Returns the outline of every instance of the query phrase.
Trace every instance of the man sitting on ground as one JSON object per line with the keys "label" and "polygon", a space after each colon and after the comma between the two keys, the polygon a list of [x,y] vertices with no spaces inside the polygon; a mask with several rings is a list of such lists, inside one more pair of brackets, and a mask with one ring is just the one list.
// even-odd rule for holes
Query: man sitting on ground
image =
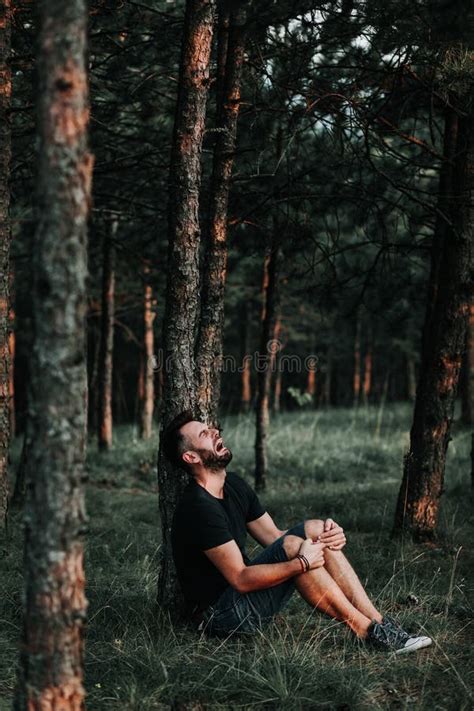
{"label": "man sitting on ground", "polygon": [[[369,598],[351,565],[342,552],[346,539],[343,529],[332,520],[308,519],[284,531],[278,529],[268,512],[262,507],[256,494],[244,480],[225,469],[232,459],[232,452],[225,446],[219,430],[196,420],[189,411],[177,416],[164,431],[162,439],[163,451],[169,460],[188,471],[192,478],[176,510],[172,527],[172,546],[178,577],[186,600],[195,619],[200,621],[199,629],[215,635],[226,636],[234,632],[255,632],[274,617],[288,601],[295,588],[311,606],[348,625],[357,637],[397,653],[413,651],[432,644],[427,636],[410,636],[391,618],[381,615]],[[247,530],[265,549],[251,561],[245,552]]]}

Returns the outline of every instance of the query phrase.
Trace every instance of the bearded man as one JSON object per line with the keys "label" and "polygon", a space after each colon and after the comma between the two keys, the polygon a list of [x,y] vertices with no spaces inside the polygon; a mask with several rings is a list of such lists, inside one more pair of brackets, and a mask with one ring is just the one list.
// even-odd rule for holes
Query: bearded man
{"label": "bearded man", "polygon": [[[226,636],[235,633],[254,633],[270,622],[285,605],[296,590],[310,606],[346,624],[357,637],[381,648],[398,653],[411,652],[430,645],[432,641],[428,636],[409,636],[393,618],[382,615],[369,598],[354,570],[342,551],[346,543],[344,531],[335,521],[309,518],[286,530],[279,529],[250,486],[241,477],[225,470],[232,458],[232,452],[226,447],[218,429],[195,419],[191,412],[183,412],[174,419],[162,434],[162,446],[165,456],[176,465],[187,470],[192,478],[177,507],[172,524],[172,548],[179,581],[186,601],[199,630],[211,635]],[[251,561],[245,550],[247,532],[263,547],[263,551]]]}

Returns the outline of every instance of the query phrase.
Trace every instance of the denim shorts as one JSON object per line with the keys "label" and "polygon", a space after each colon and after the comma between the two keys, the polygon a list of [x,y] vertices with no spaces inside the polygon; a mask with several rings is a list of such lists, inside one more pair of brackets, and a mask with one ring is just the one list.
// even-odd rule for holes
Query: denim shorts
{"label": "denim shorts", "polygon": [[[295,580],[293,576],[282,583],[268,588],[247,593],[240,593],[230,586],[224,591],[217,601],[206,609],[198,629],[210,635],[227,636],[232,633],[255,633],[271,620],[286,604],[290,598],[295,588]],[[283,535],[262,551],[256,558],[251,561],[250,565],[284,562],[289,561],[282,543],[286,535],[294,535],[305,539],[304,522],[300,522],[291,528]]]}

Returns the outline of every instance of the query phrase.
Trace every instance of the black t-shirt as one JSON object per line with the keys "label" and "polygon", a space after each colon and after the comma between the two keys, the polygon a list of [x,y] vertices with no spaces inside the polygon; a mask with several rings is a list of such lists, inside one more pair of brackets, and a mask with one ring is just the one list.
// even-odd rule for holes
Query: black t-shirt
{"label": "black t-shirt", "polygon": [[224,484],[223,499],[216,498],[193,480],[188,485],[176,509],[172,525],[172,548],[179,581],[190,610],[203,610],[209,605],[216,601],[228,585],[226,579],[205,555],[204,551],[231,541],[235,540],[241,551],[245,562],[250,562],[245,550],[246,534],[246,523],[257,519],[264,514],[265,510],[260,503],[256,494],[246,482],[236,474],[228,472]]}

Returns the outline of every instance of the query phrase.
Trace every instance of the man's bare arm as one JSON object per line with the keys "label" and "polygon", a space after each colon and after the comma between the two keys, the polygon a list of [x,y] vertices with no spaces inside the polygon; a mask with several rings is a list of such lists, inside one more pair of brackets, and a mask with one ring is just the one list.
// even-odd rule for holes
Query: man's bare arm
{"label": "man's bare arm", "polygon": [[[236,542],[233,540],[226,543],[204,551],[209,560],[215,565],[233,588],[242,593],[269,588],[279,584],[301,573],[302,569],[299,559],[295,558],[286,562],[253,565],[247,566],[244,561],[240,550]],[[321,567],[324,563],[323,544],[314,544],[310,541],[306,541],[305,554],[313,568]],[[307,550],[309,544],[311,550]]]}
{"label": "man's bare arm", "polygon": [[255,520],[247,523],[247,529],[251,536],[265,548],[287,532],[279,530],[271,517],[267,512]]}

